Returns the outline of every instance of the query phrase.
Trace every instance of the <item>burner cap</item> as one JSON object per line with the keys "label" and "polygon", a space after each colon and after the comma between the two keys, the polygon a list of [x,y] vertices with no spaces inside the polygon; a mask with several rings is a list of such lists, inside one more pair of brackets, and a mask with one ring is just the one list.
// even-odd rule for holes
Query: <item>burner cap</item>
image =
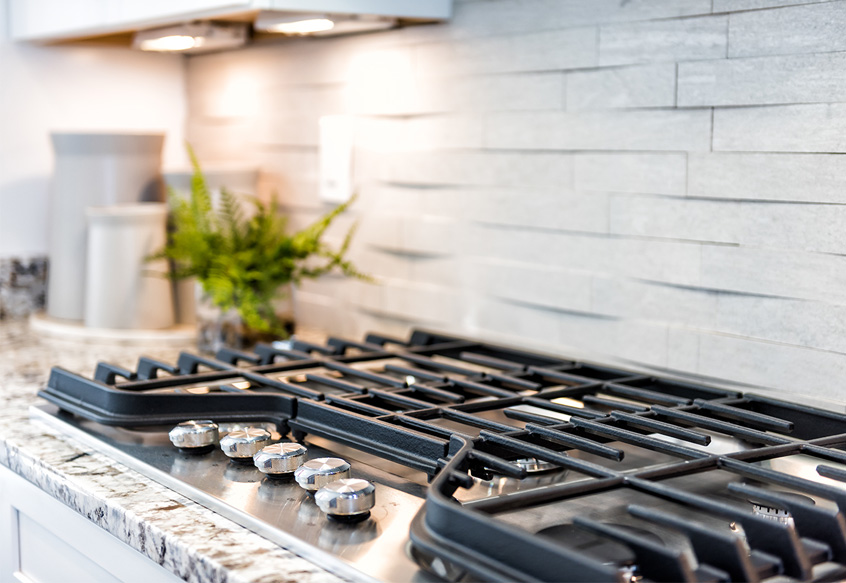
{"label": "burner cap", "polygon": [[[547,537],[569,548],[580,552],[607,565],[614,565],[618,567],[628,567],[635,564],[636,556],[633,550],[624,544],[602,537],[570,523],[553,526],[540,530],[537,534]],[[649,531],[635,527],[619,524],[608,524],[608,525],[644,540],[660,543],[664,542],[658,536]]]}
{"label": "burner cap", "polygon": [[562,469],[560,466],[537,458],[521,458],[513,461],[513,463],[530,474],[548,472],[554,470]]}
{"label": "burner cap", "polygon": [[437,577],[442,580],[453,583],[467,580],[468,572],[457,564],[446,559],[435,555],[421,548],[409,541],[406,547],[406,554],[425,571]]}
{"label": "burner cap", "polygon": [[[752,505],[754,514],[758,516],[787,524],[792,524],[792,517],[789,511],[770,504],[764,501],[750,498],[746,500]],[[778,491],[772,493],[784,498],[798,502],[813,505],[817,504],[814,499],[804,495],[790,492],[784,492]]]}
{"label": "burner cap", "polygon": [[[789,510],[773,505],[765,499],[758,499],[753,495],[745,500],[752,505],[752,511],[758,516],[786,524],[793,524],[793,518],[790,514]],[[803,494],[798,494],[791,492],[772,491],[772,494],[776,495],[780,498],[785,498],[791,501],[806,504],[815,505],[816,501],[812,498]]]}
{"label": "burner cap", "polygon": [[[778,497],[787,499],[793,501],[811,505],[815,505],[816,503],[814,499],[808,496],[801,494],[791,492],[773,491],[772,493]],[[758,505],[761,503],[753,498],[748,498],[747,501],[754,505]]]}

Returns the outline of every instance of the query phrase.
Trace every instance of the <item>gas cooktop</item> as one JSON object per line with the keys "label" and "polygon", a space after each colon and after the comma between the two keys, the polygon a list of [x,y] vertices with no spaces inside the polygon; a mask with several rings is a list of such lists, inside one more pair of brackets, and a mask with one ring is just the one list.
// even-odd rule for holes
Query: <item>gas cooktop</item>
{"label": "gas cooktop", "polygon": [[406,341],[372,334],[361,343],[332,338],[324,345],[295,341],[286,349],[262,344],[250,353],[222,349],[214,358],[182,353],[175,365],[142,357],[133,372],[102,362],[91,379],[55,367],[41,394],[53,407],[36,413],[179,492],[346,576],[384,580],[595,581],[749,581],[842,580],[846,575],[846,416],[766,397],[676,381],[424,331],[414,331]]}

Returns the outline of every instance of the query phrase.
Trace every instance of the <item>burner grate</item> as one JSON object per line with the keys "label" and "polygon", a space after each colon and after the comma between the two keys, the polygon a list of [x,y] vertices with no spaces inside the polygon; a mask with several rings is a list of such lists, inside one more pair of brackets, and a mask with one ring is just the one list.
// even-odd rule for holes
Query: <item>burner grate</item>
{"label": "burner grate", "polygon": [[[101,362],[92,380],[56,367],[41,395],[64,410],[107,425],[171,425],[193,417],[221,421],[269,421],[298,440],[312,433],[423,471],[433,478],[425,506],[412,525],[411,539],[420,548],[485,580],[558,581],[620,581],[640,577],[658,581],[762,580],[778,574],[809,581],[823,571],[846,565],[846,487],[846,416],[763,397],[546,356],[418,330],[407,341],[370,334],[363,343],[331,338],[325,346],[297,341],[287,350],[261,345],[252,353],[224,349],[213,358],[183,353],[175,366],[141,357],[135,372]],[[561,515],[562,523],[633,551],[635,567],[600,560],[541,533],[533,525],[513,524],[520,513],[540,517]],[[616,518],[583,503],[607,493],[632,504],[612,503]],[[460,494],[499,480],[512,481],[509,491],[477,497]],[[678,546],[634,534],[640,529],[663,529],[682,541]],[[757,514],[748,499],[782,510],[791,520],[779,521]],[[552,481],[537,485],[529,479],[534,471],[558,473]]]}

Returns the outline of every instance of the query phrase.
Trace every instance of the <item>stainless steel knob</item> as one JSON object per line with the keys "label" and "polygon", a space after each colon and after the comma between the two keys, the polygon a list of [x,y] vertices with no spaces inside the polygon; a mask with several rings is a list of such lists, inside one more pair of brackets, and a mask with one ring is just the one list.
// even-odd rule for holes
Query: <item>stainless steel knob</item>
{"label": "stainless steel knob", "polygon": [[229,433],[220,440],[220,447],[227,456],[236,461],[242,461],[246,463],[252,463],[252,458],[270,439],[271,435],[267,430],[257,427],[246,427],[240,430],[236,430]]}
{"label": "stainless steel knob", "polygon": [[358,521],[367,518],[375,504],[375,488],[373,484],[364,479],[339,479],[321,488],[315,495],[315,501],[318,507],[331,518],[341,521]]}
{"label": "stainless steel knob", "polygon": [[287,442],[283,442],[265,446],[253,456],[253,462],[258,469],[269,477],[280,478],[289,477],[298,468],[302,465],[306,458],[307,452],[307,448],[297,443]]}
{"label": "stainless steel knob", "polygon": [[178,424],[169,433],[169,437],[172,443],[182,451],[188,453],[205,453],[212,450],[219,439],[219,429],[217,424],[210,420],[190,420]]}
{"label": "stainless steel knob", "polygon": [[332,458],[318,458],[307,461],[296,470],[294,475],[297,482],[301,487],[310,492],[315,492],[324,486],[336,480],[350,477],[350,464],[343,459],[331,457]]}

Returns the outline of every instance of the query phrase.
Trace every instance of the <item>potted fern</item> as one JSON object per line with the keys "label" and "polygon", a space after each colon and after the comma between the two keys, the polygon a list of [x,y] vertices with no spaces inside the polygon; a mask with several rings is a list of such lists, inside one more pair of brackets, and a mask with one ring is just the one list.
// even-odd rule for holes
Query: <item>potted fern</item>
{"label": "potted fern", "polygon": [[[241,198],[222,188],[219,203],[215,205],[196,156],[189,146],[188,152],[193,168],[190,196],[182,197],[170,192],[172,228],[165,247],[152,257],[172,259],[172,278],[177,279],[195,277],[202,291],[198,316],[198,343],[201,350],[214,352],[223,345],[245,349],[258,341],[288,336],[293,327],[277,310],[278,301],[304,279],[316,278],[333,271],[361,279],[370,279],[345,258],[355,227],[350,228],[339,248],[334,249],[322,241],[323,235],[334,219],[348,208],[354,197],[300,231],[290,234],[286,230],[286,217],[280,214],[275,200],[268,205],[252,197],[249,208],[244,206]],[[204,305],[212,307],[217,316],[210,319],[203,317]]]}

